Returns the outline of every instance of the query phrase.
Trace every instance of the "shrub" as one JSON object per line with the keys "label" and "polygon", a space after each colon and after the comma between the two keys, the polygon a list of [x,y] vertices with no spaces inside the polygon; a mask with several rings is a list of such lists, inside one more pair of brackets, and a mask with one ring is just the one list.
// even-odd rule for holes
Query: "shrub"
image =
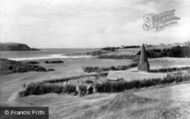
{"label": "shrub", "polygon": [[52,64],[63,63],[65,62],[60,60],[55,60],[53,61],[45,61],[46,64],[50,64],[48,63]]}
{"label": "shrub", "polygon": [[30,64],[39,64],[39,62],[35,61],[30,61],[26,63]]}
{"label": "shrub", "polygon": [[49,69],[47,70],[49,71],[56,71],[52,68],[51,68]]}
{"label": "shrub", "polygon": [[85,85],[79,85],[80,95],[83,96],[86,94],[87,90],[87,86]]}

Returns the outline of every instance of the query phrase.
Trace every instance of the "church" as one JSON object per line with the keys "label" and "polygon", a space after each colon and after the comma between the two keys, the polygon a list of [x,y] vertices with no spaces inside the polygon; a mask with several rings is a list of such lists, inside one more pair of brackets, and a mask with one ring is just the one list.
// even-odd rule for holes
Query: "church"
{"label": "church", "polygon": [[133,67],[126,70],[113,71],[109,71],[107,78],[107,81],[126,81],[139,80],[143,80],[148,78],[146,77],[157,78],[161,78],[166,77],[166,74],[160,73],[153,73],[149,72],[150,70],[150,65],[148,59],[147,54],[144,43],[141,48],[141,52],[138,65],[137,67]]}

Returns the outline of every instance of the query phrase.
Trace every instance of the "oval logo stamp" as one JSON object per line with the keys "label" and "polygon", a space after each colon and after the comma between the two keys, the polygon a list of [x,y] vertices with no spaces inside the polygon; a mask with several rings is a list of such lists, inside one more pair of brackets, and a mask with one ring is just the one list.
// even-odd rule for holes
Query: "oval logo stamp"
{"label": "oval logo stamp", "polygon": [[180,18],[174,15],[176,14],[174,12],[177,10],[169,10],[167,11],[166,11],[162,13],[158,14],[152,13],[144,15],[143,18],[145,22],[143,25],[143,29],[147,31],[155,28],[157,32],[158,31],[164,30],[164,29],[178,24],[178,20],[180,20]]}

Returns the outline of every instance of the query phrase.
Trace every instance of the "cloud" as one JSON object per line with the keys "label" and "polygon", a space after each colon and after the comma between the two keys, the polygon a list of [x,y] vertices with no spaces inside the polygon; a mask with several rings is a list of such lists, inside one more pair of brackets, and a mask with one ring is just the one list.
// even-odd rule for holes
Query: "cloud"
{"label": "cloud", "polygon": [[[26,43],[35,47],[95,47],[127,45],[131,45],[145,43],[159,43],[163,42],[166,43],[175,42],[179,40],[184,41],[190,38],[188,33],[190,25],[188,21],[190,20],[188,13],[189,7],[187,4],[188,0],[181,1],[179,0],[126,0],[100,0],[102,1],[94,0],[47,0],[5,0],[7,1],[0,0],[0,26],[1,24],[0,32],[1,42],[21,42]],[[176,15],[180,17],[179,26],[173,27],[157,33],[149,31],[144,31],[142,28],[143,22],[144,22],[142,18],[144,14],[150,13],[152,12],[156,13],[160,13],[166,10],[170,10],[171,9],[176,9]]]}

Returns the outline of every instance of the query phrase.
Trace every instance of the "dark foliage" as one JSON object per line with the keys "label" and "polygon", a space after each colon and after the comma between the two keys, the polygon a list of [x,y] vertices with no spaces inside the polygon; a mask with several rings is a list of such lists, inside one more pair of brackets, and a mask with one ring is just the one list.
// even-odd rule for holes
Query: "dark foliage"
{"label": "dark foliage", "polygon": [[59,63],[63,63],[65,62],[60,60],[57,60],[53,61],[45,61],[46,64],[55,64]]}
{"label": "dark foliage", "polygon": [[19,73],[31,71],[43,72],[48,71],[46,69],[40,66],[36,65],[29,65],[20,63],[16,63],[18,64],[14,65],[12,69],[13,69],[13,72],[19,72]]}
{"label": "dark foliage", "polygon": [[52,68],[51,68],[49,69],[47,70],[49,71],[56,71]]}
{"label": "dark foliage", "polygon": [[170,72],[184,70],[190,70],[190,67],[183,67],[177,68],[179,67],[175,67],[171,68],[167,68],[155,69],[153,71],[153,69],[149,71],[152,72],[157,73],[158,72],[165,73],[166,72]]}
{"label": "dark foliage", "polygon": [[[156,49],[148,50],[147,52],[147,56],[151,58],[166,57],[190,57],[190,46],[176,46],[171,48],[160,50],[162,49]],[[136,54],[139,55],[140,55],[140,51]]]}
{"label": "dark foliage", "polygon": [[123,49],[132,48],[139,48],[140,46],[135,45],[133,46],[122,46]]}
{"label": "dark foliage", "polygon": [[115,50],[121,48],[119,47],[104,47],[106,48],[102,48],[101,50],[110,51],[117,51]]}
{"label": "dark foliage", "polygon": [[91,80],[88,80],[84,81],[85,83],[90,84],[95,83]]}
{"label": "dark foliage", "polygon": [[84,96],[87,92],[87,86],[85,85],[79,85],[80,95],[80,96]]}
{"label": "dark foliage", "polygon": [[35,61],[30,61],[26,63],[30,64],[39,64],[39,62]]}

